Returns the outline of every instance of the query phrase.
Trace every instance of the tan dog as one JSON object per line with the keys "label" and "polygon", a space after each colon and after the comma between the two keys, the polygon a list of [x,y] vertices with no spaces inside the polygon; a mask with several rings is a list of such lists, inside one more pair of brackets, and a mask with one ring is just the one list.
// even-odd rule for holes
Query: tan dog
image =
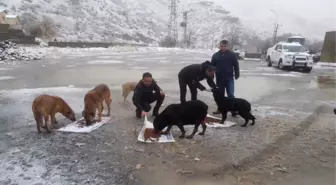
{"label": "tan dog", "polygon": [[110,90],[108,86],[104,84],[100,84],[91,90],[85,95],[84,100],[84,109],[82,113],[82,117],[83,116],[86,123],[86,125],[90,125],[95,117],[96,113],[97,108],[98,110],[98,121],[101,122],[102,113],[103,109],[103,103],[104,99],[108,107],[108,112],[107,116],[110,116],[110,106],[112,102]]}
{"label": "tan dog", "polygon": [[137,84],[137,82],[127,82],[123,84],[122,85],[122,95],[124,98],[124,102],[126,102],[127,97],[130,92],[135,90],[135,88]]}
{"label": "tan dog", "polygon": [[[51,120],[51,124],[54,128],[54,125],[58,123],[57,122],[55,116],[56,113],[60,113],[64,116],[72,121],[76,121],[75,115],[73,111],[67,103],[61,98],[57,96],[52,96],[44,94],[35,98],[32,105],[32,109],[37,126],[37,130],[40,134],[41,132],[40,126],[41,127],[47,130],[47,132],[51,132],[48,127],[47,122],[48,124],[49,115]],[[45,123],[43,126],[43,122],[42,117],[44,118]]]}

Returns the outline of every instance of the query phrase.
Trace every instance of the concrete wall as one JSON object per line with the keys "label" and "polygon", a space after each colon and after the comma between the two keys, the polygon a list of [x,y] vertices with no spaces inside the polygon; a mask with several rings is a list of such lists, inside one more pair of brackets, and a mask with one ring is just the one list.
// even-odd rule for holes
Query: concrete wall
{"label": "concrete wall", "polygon": [[27,44],[32,45],[39,44],[35,41],[35,37],[33,36],[25,35],[22,30],[18,30],[8,29],[9,25],[5,26],[0,24],[0,41],[10,40],[11,41],[18,44]]}
{"label": "concrete wall", "polygon": [[260,53],[245,53],[245,58],[259,58],[260,59],[262,54]]}
{"label": "concrete wall", "polygon": [[131,44],[117,43],[113,43],[95,42],[48,42],[48,46],[59,47],[64,47],[81,48],[98,47],[102,47],[107,48],[111,46],[147,46],[144,44]]}
{"label": "concrete wall", "polygon": [[336,42],[336,31],[332,31],[330,32],[326,32],[324,40],[323,47],[321,54],[321,58],[320,61],[323,62],[332,62],[336,63],[336,46],[335,48]]}

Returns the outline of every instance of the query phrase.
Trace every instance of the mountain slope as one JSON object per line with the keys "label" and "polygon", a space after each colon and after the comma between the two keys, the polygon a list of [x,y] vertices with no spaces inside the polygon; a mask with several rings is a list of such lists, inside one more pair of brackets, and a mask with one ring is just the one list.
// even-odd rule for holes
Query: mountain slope
{"label": "mountain slope", "polygon": [[[140,1],[134,0],[63,0],[56,1],[46,0],[7,0],[2,2],[1,5],[17,14],[21,15],[21,19],[26,20],[26,24],[30,24],[34,20],[40,20],[45,16],[52,18],[56,24],[60,25],[57,38],[59,40],[79,40],[83,41],[87,40],[96,41],[118,41],[156,43],[166,34],[167,28],[167,22],[169,17],[168,0],[144,0]],[[200,42],[204,42],[209,34],[219,37],[221,36],[223,19],[229,17],[229,12],[206,1],[196,1],[188,6],[188,0],[183,0],[179,5],[178,14],[179,22],[181,22],[181,11],[192,9],[191,15],[197,13],[196,18],[190,20],[191,29],[194,33],[195,42],[197,42],[196,46],[204,46],[210,44],[200,44]],[[179,33],[182,34],[182,28],[179,26]]]}
{"label": "mountain slope", "polygon": [[21,16],[22,19],[27,19],[28,16],[30,20],[36,19],[41,20],[43,16],[47,16],[53,19],[60,27],[58,39],[63,40],[119,40],[149,42],[157,41],[164,30],[165,24],[165,20],[161,20],[152,10],[148,8],[145,1],[138,2],[136,1],[116,0],[112,1],[106,0],[61,0],[57,1],[45,0],[24,0],[20,1],[16,0],[2,2],[8,6],[4,8],[11,9],[14,13],[26,16]]}

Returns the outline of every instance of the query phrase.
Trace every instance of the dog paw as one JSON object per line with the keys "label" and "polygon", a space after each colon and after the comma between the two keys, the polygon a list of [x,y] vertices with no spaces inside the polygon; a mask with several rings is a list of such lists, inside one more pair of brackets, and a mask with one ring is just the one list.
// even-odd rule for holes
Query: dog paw
{"label": "dog paw", "polygon": [[189,139],[192,139],[194,137],[190,135],[185,138]]}
{"label": "dog paw", "polygon": [[186,136],[183,135],[179,136],[180,139],[184,139],[185,137]]}
{"label": "dog paw", "polygon": [[203,135],[202,136],[206,134],[202,132],[200,132],[199,135]]}
{"label": "dog paw", "polygon": [[246,127],[248,125],[241,125],[241,127]]}

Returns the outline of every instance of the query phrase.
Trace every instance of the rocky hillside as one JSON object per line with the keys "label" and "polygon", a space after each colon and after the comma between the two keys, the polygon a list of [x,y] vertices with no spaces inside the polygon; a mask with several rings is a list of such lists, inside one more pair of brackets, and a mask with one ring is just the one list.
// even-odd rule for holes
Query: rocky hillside
{"label": "rocky hillside", "polygon": [[[162,37],[166,35],[168,18],[169,13],[168,6],[168,0],[144,0],[140,1],[134,0],[60,0],[56,1],[46,0],[13,0],[9,1],[5,0],[0,3],[1,9],[6,9],[13,13],[20,15],[24,26],[31,25],[31,22],[41,21],[46,16],[52,19],[58,26],[56,40],[70,41],[75,41],[79,40],[84,41],[106,41],[152,43],[158,43]],[[189,15],[190,21],[189,27],[190,29],[188,33],[194,45],[200,47],[208,47],[212,45],[214,41],[219,39],[227,29],[239,22],[238,18],[231,15],[229,11],[215,5],[211,2],[207,1],[194,1],[190,5],[186,0],[182,0],[178,10],[179,24],[182,20],[182,11],[187,10],[191,10]],[[183,29],[179,26],[180,39],[183,39]]]}

